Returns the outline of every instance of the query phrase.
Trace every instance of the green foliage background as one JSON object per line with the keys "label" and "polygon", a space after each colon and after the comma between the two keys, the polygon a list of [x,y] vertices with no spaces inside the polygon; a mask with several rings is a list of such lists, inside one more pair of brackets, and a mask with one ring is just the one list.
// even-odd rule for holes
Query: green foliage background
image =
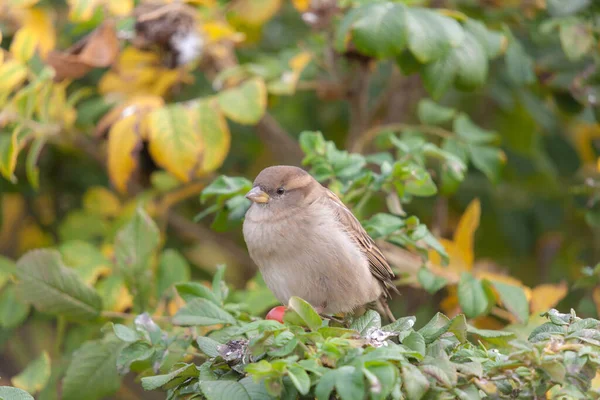
{"label": "green foliage background", "polygon": [[[599,6],[591,1],[404,0],[400,1],[342,0],[191,0],[182,2],[117,0],[7,0],[0,3],[0,253],[0,398],[23,395],[16,387],[40,398],[164,398],[192,398],[338,397],[343,399],[374,398],[597,398],[598,392],[600,285],[600,247]],[[256,272],[242,241],[240,223],[249,204],[243,195],[260,169],[273,164],[302,165],[348,204],[395,267],[402,296],[392,299],[391,308],[401,321],[384,327],[374,312],[348,319],[348,326],[322,319],[300,299],[293,300],[284,325],[260,318],[277,303]]]}

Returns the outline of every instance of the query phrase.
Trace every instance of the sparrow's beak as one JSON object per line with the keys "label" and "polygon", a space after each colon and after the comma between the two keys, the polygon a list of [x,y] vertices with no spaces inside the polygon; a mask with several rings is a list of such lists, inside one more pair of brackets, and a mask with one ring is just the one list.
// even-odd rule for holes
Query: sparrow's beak
{"label": "sparrow's beak", "polygon": [[268,194],[261,189],[259,186],[253,188],[244,196],[253,202],[258,203],[266,203],[268,202],[270,198]]}

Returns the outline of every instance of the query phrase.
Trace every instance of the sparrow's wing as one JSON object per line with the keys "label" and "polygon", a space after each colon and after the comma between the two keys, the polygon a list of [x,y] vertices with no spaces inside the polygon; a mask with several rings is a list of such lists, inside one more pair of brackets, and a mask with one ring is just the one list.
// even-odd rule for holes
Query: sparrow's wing
{"label": "sparrow's wing", "polygon": [[391,289],[398,293],[398,291],[392,281],[395,276],[385,257],[354,215],[332,191],[326,189],[327,197],[327,201],[331,204],[331,208],[335,214],[337,219],[344,228],[345,232],[357,243],[361,250],[367,257],[371,273],[381,282],[387,294],[387,289]]}

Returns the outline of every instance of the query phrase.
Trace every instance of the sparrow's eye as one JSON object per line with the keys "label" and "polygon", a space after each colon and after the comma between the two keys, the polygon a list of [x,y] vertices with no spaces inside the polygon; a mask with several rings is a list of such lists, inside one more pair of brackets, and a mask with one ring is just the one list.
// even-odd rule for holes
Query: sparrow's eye
{"label": "sparrow's eye", "polygon": [[285,189],[283,187],[279,187],[276,191],[277,194],[280,195],[284,194],[285,193]]}

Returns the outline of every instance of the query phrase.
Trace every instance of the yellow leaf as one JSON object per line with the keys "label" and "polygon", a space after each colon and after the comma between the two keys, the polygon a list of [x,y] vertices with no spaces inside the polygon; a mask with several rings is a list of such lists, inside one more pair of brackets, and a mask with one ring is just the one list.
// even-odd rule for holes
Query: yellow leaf
{"label": "yellow leaf", "polygon": [[110,13],[116,16],[126,16],[130,14],[133,9],[133,0],[108,0],[108,9]]}
{"label": "yellow leaf", "polygon": [[474,199],[469,205],[460,219],[454,235],[454,242],[462,256],[464,263],[468,270],[472,269],[474,258],[473,246],[474,240],[474,234],[479,225],[481,209],[480,208],[480,203],[478,199]]}
{"label": "yellow leaf", "polygon": [[243,24],[254,25],[262,25],[270,19],[277,13],[281,6],[281,0],[240,0],[235,2],[231,9],[235,21]]}
{"label": "yellow leaf", "polygon": [[19,145],[17,140],[18,136],[18,128],[11,134],[4,134],[0,135],[0,173],[8,180],[12,182],[16,182],[16,177],[13,175],[16,167],[19,150]]}
{"label": "yellow leaf", "polygon": [[222,40],[230,40],[236,42],[240,42],[244,40],[245,35],[241,32],[237,32],[232,26],[224,22],[218,21],[211,21],[203,24],[201,28],[203,35],[209,43],[212,42],[216,42]]}
{"label": "yellow leaf", "polygon": [[535,314],[547,311],[555,306],[561,300],[566,296],[568,289],[566,282],[563,282],[559,284],[545,284],[539,285],[532,289],[530,304],[531,313]]}
{"label": "yellow leaf", "polygon": [[594,151],[593,142],[595,139],[600,138],[600,126],[597,124],[579,123],[574,129],[572,133],[572,137],[579,156],[584,163],[593,163],[596,159],[596,155]]}
{"label": "yellow leaf", "polygon": [[227,123],[215,101],[205,100],[199,102],[198,106],[194,115],[196,119],[195,125],[199,127],[203,143],[205,148],[198,174],[201,175],[215,170],[221,166],[229,151],[230,147],[231,137]]}
{"label": "yellow leaf", "polygon": [[263,116],[266,110],[267,95],[264,81],[260,78],[254,78],[247,81],[240,86],[222,91],[217,97],[219,105],[226,116],[236,122],[243,124],[252,125],[258,123]]}
{"label": "yellow leaf", "polygon": [[140,120],[144,118],[142,117],[149,112],[164,105],[164,102],[162,98],[157,96],[135,96],[130,99],[115,107],[103,116],[96,126],[95,134],[98,136],[104,136],[110,127],[120,119],[136,114]]}
{"label": "yellow leaf", "polygon": [[8,6],[14,9],[23,8],[29,8],[39,2],[39,0],[7,0]]}
{"label": "yellow leaf", "polygon": [[11,91],[23,83],[27,77],[28,72],[27,67],[17,60],[12,59],[3,63],[0,67],[0,96],[4,93],[9,94],[7,93]]}
{"label": "yellow leaf", "polygon": [[67,101],[67,86],[71,82],[65,81],[60,83],[56,83],[52,86],[49,104],[48,105],[48,115],[53,120],[62,122],[63,125],[68,128],[72,127],[76,119],[77,115],[76,111],[73,106],[70,106]]}
{"label": "yellow leaf", "polygon": [[597,160],[597,171],[600,172],[600,156]]}
{"label": "yellow leaf", "polygon": [[114,217],[118,215],[121,209],[121,203],[117,196],[105,187],[96,186],[87,190],[83,197],[83,205],[85,210],[92,214],[95,214],[107,217]]}
{"label": "yellow leaf", "polygon": [[26,219],[22,228],[18,233],[19,246],[18,247],[18,254],[22,254],[30,250],[39,248],[48,247],[53,245],[53,239],[51,235],[43,230],[36,222],[31,219]]}
{"label": "yellow leaf", "polygon": [[7,250],[5,246],[10,245],[14,243],[14,239],[18,231],[19,225],[23,220],[25,212],[25,202],[23,197],[17,193],[8,193],[4,192],[0,198],[2,222],[0,226],[0,248]]}
{"label": "yellow leaf", "polygon": [[82,22],[89,21],[93,16],[95,9],[100,1],[96,0],[68,0],[68,4],[70,9],[69,16],[70,20],[77,22]]}
{"label": "yellow leaf", "polygon": [[292,3],[296,10],[300,12],[304,12],[308,10],[310,6],[311,0],[292,0]]}
{"label": "yellow leaf", "polygon": [[139,118],[135,115],[131,115],[114,123],[110,130],[108,140],[108,171],[110,179],[117,190],[122,193],[126,193],[128,183],[138,164],[138,155],[141,150],[142,142],[141,136],[138,130],[139,126]]}
{"label": "yellow leaf", "polygon": [[20,373],[12,378],[10,379],[13,386],[26,391],[31,394],[35,394],[44,388],[49,380],[51,373],[51,362],[48,354],[45,350],[38,359],[36,359],[29,363],[27,367]]}
{"label": "yellow leaf", "polygon": [[156,163],[171,173],[181,181],[186,182],[192,178],[201,164],[201,157],[204,147],[198,126],[194,124],[190,111],[179,105],[172,105],[151,112],[147,117],[147,126],[149,130],[149,152]]}
{"label": "yellow leaf", "polygon": [[37,49],[43,59],[50,51],[55,48],[56,36],[51,14],[47,11],[42,9],[33,8],[25,11],[22,26],[16,33],[10,47],[10,51],[17,60],[24,62],[28,61],[34,54]]}
{"label": "yellow leaf", "polygon": [[117,275],[112,275],[97,284],[97,290],[103,300],[103,307],[105,311],[123,312],[129,309],[133,306],[133,298],[127,289],[123,279]]}
{"label": "yellow leaf", "polygon": [[302,52],[293,57],[289,62],[290,71],[285,71],[280,78],[280,79],[269,83],[269,92],[280,95],[290,95],[294,93],[296,89],[297,83],[303,70],[309,63],[312,57],[311,53],[307,52]]}

